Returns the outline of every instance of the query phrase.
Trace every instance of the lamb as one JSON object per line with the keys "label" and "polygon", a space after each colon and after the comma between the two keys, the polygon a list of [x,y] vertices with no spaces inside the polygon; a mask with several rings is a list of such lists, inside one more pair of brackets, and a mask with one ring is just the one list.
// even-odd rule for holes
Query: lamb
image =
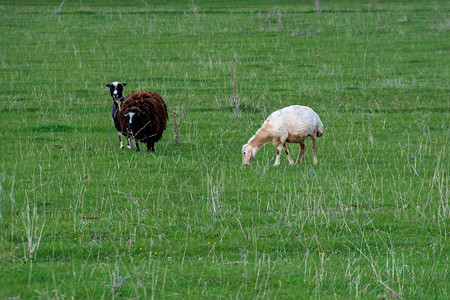
{"label": "lamb", "polygon": [[296,105],[292,105],[276,111],[271,114],[265,121],[260,129],[256,133],[242,148],[242,161],[243,165],[250,165],[259,150],[265,143],[270,142],[277,147],[276,158],[274,165],[276,166],[280,164],[280,159],[281,149],[283,148],[288,158],[291,165],[294,163],[286,146],[286,142],[291,143],[298,143],[300,146],[300,153],[295,163],[300,164],[303,156],[306,150],[305,139],[309,136],[312,141],[312,146],[314,157],[313,163],[317,165],[316,150],[315,142],[317,137],[323,136],[323,125],[318,115],[310,107]]}
{"label": "lamb", "polygon": [[[120,143],[120,149],[124,148],[122,140],[122,135],[123,135],[121,131],[119,119],[118,119],[117,115],[125,98],[122,93],[123,91],[123,87],[127,85],[127,83],[123,83],[119,82],[115,82],[105,85],[110,88],[110,92],[113,99],[111,111],[111,115],[113,119],[114,125],[117,129]],[[127,139],[127,148],[131,149],[130,142],[128,138]]]}
{"label": "lamb", "polygon": [[155,151],[154,144],[161,139],[164,130],[165,130],[168,117],[166,104],[158,93],[149,91],[132,91],[125,99],[118,114],[121,131],[128,137],[133,138],[136,147],[136,151],[139,151],[139,142],[147,144],[147,151],[151,152]]}

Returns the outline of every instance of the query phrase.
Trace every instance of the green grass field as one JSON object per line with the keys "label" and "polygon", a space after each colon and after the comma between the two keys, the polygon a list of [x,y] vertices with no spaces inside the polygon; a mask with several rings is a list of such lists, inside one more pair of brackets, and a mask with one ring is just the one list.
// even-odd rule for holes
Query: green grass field
{"label": "green grass field", "polygon": [[[127,1],[67,1],[56,14],[62,1],[0,1],[1,132],[0,197],[0,299],[55,298],[222,298],[226,299],[285,298],[362,298],[445,299],[450,297],[449,260],[449,100],[450,2],[442,0],[430,1],[216,1],[208,0],[162,1],[143,0]],[[310,139],[301,165],[290,166],[283,152],[279,167],[273,167],[276,148],[269,143],[263,147],[250,167],[241,167],[241,148],[272,111],[293,104],[310,106],[319,114],[324,125],[324,136],[317,141],[319,165],[313,165]],[[105,83],[126,81],[125,94],[142,88],[160,93],[169,107],[170,123],[154,153],[119,150],[119,141],[110,116],[111,97]],[[175,139],[173,112],[185,115],[179,127],[179,144]],[[299,150],[298,145],[288,144],[294,160]]]}

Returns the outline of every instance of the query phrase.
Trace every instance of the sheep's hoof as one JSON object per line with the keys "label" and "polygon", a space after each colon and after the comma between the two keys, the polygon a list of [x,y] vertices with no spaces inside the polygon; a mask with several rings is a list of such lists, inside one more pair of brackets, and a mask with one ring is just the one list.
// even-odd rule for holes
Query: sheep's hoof
{"label": "sheep's hoof", "polygon": [[132,148],[129,144],[127,147],[128,149],[132,149]]}

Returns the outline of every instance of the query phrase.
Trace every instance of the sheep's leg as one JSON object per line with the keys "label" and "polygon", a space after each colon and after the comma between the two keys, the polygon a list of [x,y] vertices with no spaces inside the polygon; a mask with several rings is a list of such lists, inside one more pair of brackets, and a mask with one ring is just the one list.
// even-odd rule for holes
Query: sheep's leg
{"label": "sheep's leg", "polygon": [[120,143],[120,149],[123,149],[124,148],[122,138],[122,133],[120,132],[118,132],[118,135]]}
{"label": "sheep's leg", "polygon": [[294,163],[294,162],[290,155],[287,147],[286,144],[283,144],[283,147],[286,154],[288,158],[290,165],[293,165]]}
{"label": "sheep's leg", "polygon": [[133,148],[131,146],[130,138],[126,137],[120,132],[118,132],[119,139],[120,143],[120,149],[123,149],[124,147],[123,141],[123,137],[125,137],[127,141],[127,148],[129,149]]}
{"label": "sheep's leg", "polygon": [[134,138],[134,142],[136,150],[137,152],[141,151],[139,149],[139,144],[137,140],[135,139]]}
{"label": "sheep's leg", "polygon": [[154,142],[147,142],[147,151],[150,152],[154,152],[155,150],[154,146]]}
{"label": "sheep's leg", "polygon": [[304,154],[306,151],[306,146],[304,142],[300,142],[302,143],[299,143],[300,147],[300,151],[298,157],[296,161],[297,164],[300,164],[302,160],[302,158]]}
{"label": "sheep's leg", "polygon": [[315,137],[313,137],[311,138],[312,142],[313,156],[314,156],[313,163],[315,165],[317,165],[316,149],[315,141]]}
{"label": "sheep's leg", "polygon": [[276,155],[276,159],[274,165],[274,166],[278,166],[280,163],[280,159],[281,149],[283,148],[283,144],[280,143],[277,148]]}

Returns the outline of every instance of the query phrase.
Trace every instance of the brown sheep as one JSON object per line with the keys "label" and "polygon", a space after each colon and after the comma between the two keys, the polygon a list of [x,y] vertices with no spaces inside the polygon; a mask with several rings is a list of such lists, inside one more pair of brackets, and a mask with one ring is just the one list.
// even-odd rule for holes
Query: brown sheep
{"label": "brown sheep", "polygon": [[151,152],[155,151],[154,144],[161,139],[164,130],[165,130],[168,117],[166,104],[158,93],[149,91],[132,91],[125,99],[118,114],[121,130],[126,136],[134,139],[136,148],[136,151],[139,151],[139,142],[147,144],[147,151]]}

